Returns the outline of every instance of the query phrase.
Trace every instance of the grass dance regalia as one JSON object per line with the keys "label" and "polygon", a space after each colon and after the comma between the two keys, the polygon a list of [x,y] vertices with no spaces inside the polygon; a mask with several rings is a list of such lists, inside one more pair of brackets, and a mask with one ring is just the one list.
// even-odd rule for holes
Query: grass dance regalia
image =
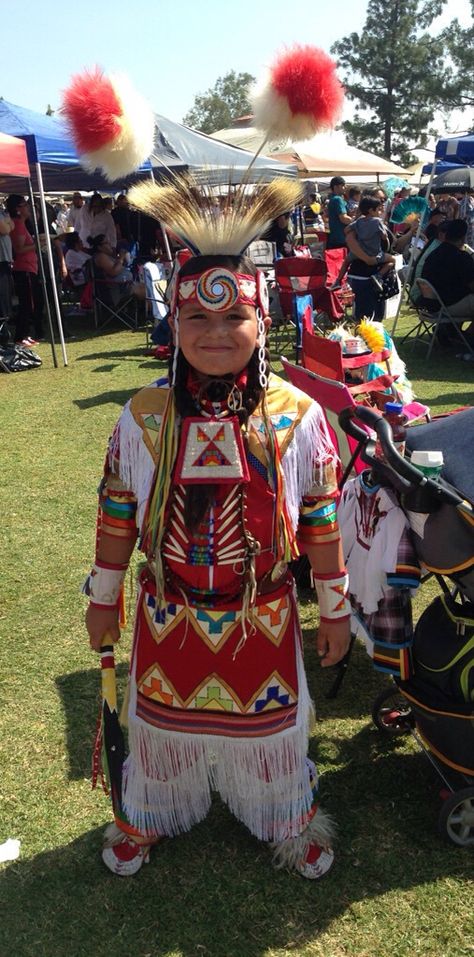
{"label": "grass dance regalia", "polygon": [[114,798],[115,822],[108,830],[102,858],[112,872],[125,876],[137,872],[157,840],[187,831],[208,813],[213,789],[256,837],[272,846],[277,865],[292,867],[307,878],[321,878],[333,865],[332,824],[318,803],[316,766],[306,757],[312,710],[304,669],[294,583],[287,564],[301,548],[307,552],[315,575],[321,618],[316,647],[324,665],[335,663],[346,652],[349,636],[348,580],[343,565],[336,514],[338,460],[318,404],[269,371],[266,337],[269,324],[266,279],[242,253],[278,214],[294,205],[300,188],[292,181],[280,180],[249,190],[244,184],[229,198],[227,208],[216,214],[214,199],[189,179],[173,178],[170,185],[141,184],[128,194],[132,205],[164,223],[193,253],[174,278],[170,319],[175,343],[168,376],[139,391],[125,407],[111,438],[100,495],[97,557],[86,587],[90,600],[87,621],[92,647],[99,651],[104,634],[117,639],[119,593],[135,542],[143,553],[129,681],[128,727],[129,753],[123,765],[121,792]]}

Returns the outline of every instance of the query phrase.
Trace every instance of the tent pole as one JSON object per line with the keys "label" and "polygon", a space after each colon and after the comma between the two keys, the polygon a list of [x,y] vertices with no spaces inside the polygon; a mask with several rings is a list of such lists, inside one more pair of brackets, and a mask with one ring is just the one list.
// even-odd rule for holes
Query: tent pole
{"label": "tent pole", "polygon": [[297,214],[300,233],[301,237],[301,242],[303,246],[305,244],[304,223],[304,218],[303,209],[300,203],[297,208]]}
{"label": "tent pole", "polygon": [[37,242],[37,252],[39,269],[43,288],[47,315],[48,325],[50,330],[52,355],[54,367],[57,368],[58,364],[54,341],[52,320],[50,306],[47,291],[47,287],[43,260],[39,243],[39,233],[31,179],[32,178],[28,177],[28,186],[31,212],[34,225],[36,244]]}
{"label": "tent pole", "polygon": [[40,202],[45,230],[46,248],[55,310],[58,327],[64,366],[68,366],[68,361],[67,356],[62,323],[60,307],[56,284],[51,242],[48,223],[47,213],[41,168],[41,164],[37,161],[36,168],[39,190]]}
{"label": "tent pole", "polygon": [[[172,262],[172,256],[168,237],[166,231],[161,222],[160,221],[160,226],[161,230],[167,258],[170,263]],[[155,179],[152,167],[150,173],[151,178],[153,183],[155,183]],[[168,169],[167,167],[164,168]]]}
{"label": "tent pole", "polygon": [[[417,250],[419,237],[421,233],[423,217],[420,216],[417,231],[413,241],[407,266],[407,276],[410,277],[415,254]],[[392,339],[393,338],[399,317],[404,298],[404,294],[407,288],[407,283],[404,283],[401,290],[400,300],[398,306],[392,327],[391,332]],[[435,156],[429,180],[425,195],[429,197],[435,172],[437,160]]]}

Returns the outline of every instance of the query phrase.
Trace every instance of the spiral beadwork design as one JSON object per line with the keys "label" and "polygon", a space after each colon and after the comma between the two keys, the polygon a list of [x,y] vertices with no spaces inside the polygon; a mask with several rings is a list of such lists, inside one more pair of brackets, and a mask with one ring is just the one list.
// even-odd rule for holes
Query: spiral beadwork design
{"label": "spiral beadwork design", "polygon": [[238,281],[234,273],[222,268],[216,268],[204,272],[197,282],[196,289],[196,296],[201,305],[207,309],[213,311],[223,311],[228,309],[236,303],[239,297],[239,286]]}

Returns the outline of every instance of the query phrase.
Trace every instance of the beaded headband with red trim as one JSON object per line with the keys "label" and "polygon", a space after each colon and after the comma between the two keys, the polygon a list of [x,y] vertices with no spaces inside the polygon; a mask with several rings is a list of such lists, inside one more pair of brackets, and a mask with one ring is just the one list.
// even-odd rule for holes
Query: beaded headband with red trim
{"label": "beaded headband with red trim", "polygon": [[265,317],[268,313],[269,305],[269,299],[266,281],[262,272],[258,270],[256,276],[240,273],[235,273],[224,267],[213,267],[199,274],[187,275],[181,278],[178,273],[172,304],[172,310],[173,316],[178,308],[186,304],[193,304],[212,312],[224,312],[238,304],[250,305],[260,309]]}

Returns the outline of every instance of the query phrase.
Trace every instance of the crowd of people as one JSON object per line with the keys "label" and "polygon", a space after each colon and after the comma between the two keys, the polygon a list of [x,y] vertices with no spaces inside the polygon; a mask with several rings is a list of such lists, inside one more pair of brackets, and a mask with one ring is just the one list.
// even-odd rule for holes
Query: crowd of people
{"label": "crowd of people", "polygon": [[[11,194],[6,198],[4,211],[0,211],[0,302],[1,318],[9,320],[15,319],[14,343],[27,349],[35,346],[44,338],[44,282],[50,293],[50,272],[46,262],[46,233],[50,237],[58,289],[69,286],[80,295],[91,280],[88,264],[93,263],[95,279],[108,284],[107,296],[115,306],[128,292],[139,298],[144,298],[144,288],[130,268],[132,263],[156,258],[162,254],[162,232],[156,220],[130,209],[126,193],[119,194],[114,201],[94,192],[86,201],[78,190],[68,205],[62,198],[55,204],[46,202],[47,222],[45,226],[39,202],[32,211],[29,200],[20,194]],[[17,300],[16,310],[12,309],[14,295]],[[45,267],[42,271],[39,256],[43,258]]]}
{"label": "crowd of people", "polygon": [[[411,302],[434,312],[440,307],[436,300],[421,297],[415,282],[417,278],[425,278],[430,282],[453,317],[474,317],[474,192],[469,190],[455,194],[425,195],[425,190],[402,186],[389,198],[380,185],[365,189],[357,186],[348,186],[342,176],[333,176],[325,199],[314,188],[309,191],[307,203],[300,212],[289,211],[274,221],[264,238],[275,243],[277,256],[287,257],[300,254],[301,213],[306,239],[316,232],[327,250],[343,250],[346,254],[338,276],[331,289],[338,290],[346,277],[354,293],[354,319],[370,316],[379,320],[384,317],[385,301],[384,278],[393,275],[397,254],[401,254],[405,263],[399,277],[409,285]],[[410,212],[412,197],[425,197],[426,204],[422,213]],[[394,211],[404,202],[407,212],[400,218]],[[448,341],[452,333],[443,328],[440,340]]]}
{"label": "crowd of people", "polygon": [[[417,278],[428,278],[453,316],[473,315],[474,277],[474,196],[472,191],[428,197],[421,224],[416,214],[393,218],[396,208],[418,192],[403,185],[389,199],[381,186],[364,189],[358,186],[348,186],[342,176],[333,176],[324,198],[316,187],[309,187],[306,205],[286,211],[276,218],[262,238],[274,243],[277,258],[299,255],[301,225],[306,236],[317,234],[328,250],[343,250],[346,254],[333,289],[338,289],[347,278],[354,295],[354,318],[360,319],[367,315],[380,320],[384,314],[384,280],[393,273],[396,253],[411,263],[411,274],[401,276],[411,284],[411,302],[433,309],[433,302],[424,303],[414,282]],[[3,318],[12,317],[12,290],[17,296],[15,342],[29,348],[43,339],[43,284],[39,272],[38,249],[46,256],[45,232],[51,236],[58,284],[67,284],[80,295],[89,281],[88,263],[92,262],[97,276],[110,286],[109,297],[115,305],[128,291],[143,299],[144,288],[130,268],[133,262],[154,260],[163,254],[163,238],[160,226],[155,219],[131,209],[125,192],[114,199],[94,193],[86,200],[77,190],[68,204],[62,198],[54,205],[47,203],[48,224],[45,229],[39,205],[36,211],[39,247],[35,243],[34,222],[28,200],[15,193],[7,198],[4,211],[0,213],[0,307]],[[216,217],[225,213],[216,197]]]}

